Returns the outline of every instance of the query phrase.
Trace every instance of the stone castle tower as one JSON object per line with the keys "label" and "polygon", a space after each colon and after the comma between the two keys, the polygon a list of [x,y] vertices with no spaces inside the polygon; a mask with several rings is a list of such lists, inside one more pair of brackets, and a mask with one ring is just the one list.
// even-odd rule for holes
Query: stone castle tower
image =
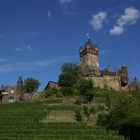
{"label": "stone castle tower", "polygon": [[82,46],[80,49],[80,62],[82,70],[85,75],[99,75],[99,68],[98,53],[98,45],[96,44],[93,45],[89,37],[89,36],[88,34],[87,39],[84,49]]}
{"label": "stone castle tower", "polygon": [[22,75],[20,75],[18,80],[17,83],[17,92],[18,100],[22,101],[23,97],[23,84]]}
{"label": "stone castle tower", "polygon": [[79,55],[80,53],[80,64],[82,71],[82,75],[87,79],[92,79],[94,86],[103,88],[105,86],[109,86],[107,87],[112,88],[119,91],[123,90],[127,91],[128,89],[128,72],[127,67],[124,63],[120,69],[116,69],[113,71],[111,67],[111,66],[108,65],[105,69],[101,70],[100,71],[99,62],[99,49],[97,44],[92,44],[91,40],[90,39],[88,34],[87,39],[85,46],[80,48]]}

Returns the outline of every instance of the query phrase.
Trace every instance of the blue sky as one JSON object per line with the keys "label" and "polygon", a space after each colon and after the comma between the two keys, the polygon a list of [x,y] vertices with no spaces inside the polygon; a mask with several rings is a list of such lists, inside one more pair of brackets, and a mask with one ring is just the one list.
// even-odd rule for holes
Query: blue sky
{"label": "blue sky", "polygon": [[112,69],[120,68],[123,63],[127,63],[130,78],[136,76],[140,79],[140,61],[139,57],[140,53],[140,0],[23,0],[0,0],[0,49],[1,47],[0,56],[0,84],[6,84],[15,85],[19,75],[21,72],[25,80],[29,75],[40,80],[41,84],[40,89],[43,89],[49,80],[53,81],[57,81],[59,73],[60,73],[62,64],[68,62],[74,62],[79,63],[79,47],[85,44],[86,38],[86,34],[90,32],[90,37],[93,42],[97,42],[99,46],[100,56],[99,55],[100,68],[103,69],[108,65],[112,65]]}

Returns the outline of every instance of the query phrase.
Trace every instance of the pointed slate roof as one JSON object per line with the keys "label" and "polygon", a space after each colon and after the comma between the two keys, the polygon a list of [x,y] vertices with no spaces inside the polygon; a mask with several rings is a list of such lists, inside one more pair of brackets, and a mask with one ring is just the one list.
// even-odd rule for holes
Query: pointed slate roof
{"label": "pointed slate roof", "polygon": [[23,83],[22,77],[21,73],[17,82],[18,83]]}

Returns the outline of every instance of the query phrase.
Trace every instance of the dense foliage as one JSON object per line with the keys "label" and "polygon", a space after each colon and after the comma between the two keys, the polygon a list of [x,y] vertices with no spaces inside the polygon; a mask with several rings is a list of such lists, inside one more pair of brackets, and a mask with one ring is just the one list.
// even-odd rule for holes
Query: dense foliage
{"label": "dense foliage", "polygon": [[129,83],[129,91],[133,93],[139,93],[140,95],[140,83],[136,77],[132,79]]}
{"label": "dense foliage", "polygon": [[65,63],[62,67],[62,71],[59,77],[59,79],[58,83],[61,88],[62,89],[60,89],[63,95],[66,96],[80,96],[84,98],[87,102],[91,102],[92,101],[94,96],[93,93],[92,88],[93,90],[93,82],[91,80],[83,79],[81,75],[81,69],[77,64],[69,63]]}
{"label": "dense foliage", "polygon": [[[140,121],[137,120],[140,120],[140,113],[139,115],[140,109],[137,99],[135,97],[128,93],[123,92],[119,92],[112,90],[106,89],[96,89],[96,93],[95,95],[97,99],[100,99],[100,103],[103,102],[107,107],[107,109],[105,109],[98,114],[97,123],[97,124],[102,126],[106,128],[106,129],[117,130],[122,134],[132,139],[133,140],[139,140],[139,136],[138,131],[140,131]],[[130,130],[134,129],[133,134],[132,136],[132,130],[131,132],[127,129],[129,128]],[[101,93],[102,90],[102,95]],[[100,92],[98,91],[100,90]]]}
{"label": "dense foliage", "polygon": [[[76,103],[79,104],[87,104],[85,105],[84,105],[82,111],[79,111],[79,110],[75,112],[75,116],[77,121],[96,121],[97,125],[104,127],[108,130],[117,130],[119,133],[124,135],[132,140],[140,140],[138,132],[140,131],[140,114],[140,85],[139,81],[135,78],[129,83],[129,89],[130,93],[118,91],[111,89],[106,86],[102,89],[98,87],[93,87],[94,83],[89,78],[87,79],[82,77],[81,71],[79,66],[75,64],[67,63],[62,66],[62,71],[59,77],[59,81],[58,82],[60,87],[59,92],[61,92],[63,96],[69,96],[75,98],[76,96]],[[54,93],[56,93],[55,90]]]}
{"label": "dense foliage", "polygon": [[93,86],[93,82],[91,80],[81,79],[79,82],[79,92],[82,97],[84,97],[85,100],[89,102],[91,102],[93,99],[94,95]]}
{"label": "dense foliage", "polygon": [[73,87],[74,85],[75,84],[76,84],[80,76],[81,71],[79,66],[76,64],[70,63],[67,63],[63,64],[63,65],[61,69],[62,72],[61,73],[59,77],[59,83],[58,81],[59,85],[59,86],[66,87]]}
{"label": "dense foliage", "polygon": [[63,95],[61,91],[57,88],[51,88],[53,89],[48,89],[45,93],[45,97],[63,97]]}
{"label": "dense foliage", "polygon": [[27,93],[33,93],[37,91],[39,87],[40,83],[39,80],[37,80],[31,77],[28,77],[24,82],[24,92]]}

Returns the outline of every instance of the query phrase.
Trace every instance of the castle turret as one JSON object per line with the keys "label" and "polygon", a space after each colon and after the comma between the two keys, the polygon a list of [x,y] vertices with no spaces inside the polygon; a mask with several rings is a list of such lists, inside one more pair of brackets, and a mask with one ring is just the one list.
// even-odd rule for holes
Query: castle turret
{"label": "castle turret", "polygon": [[21,102],[23,98],[23,84],[22,75],[20,75],[18,80],[17,83],[17,92],[18,98]]}
{"label": "castle turret", "polygon": [[85,46],[86,47],[81,47],[80,50],[80,62],[83,73],[87,75],[98,75],[99,73],[99,69],[98,54],[98,45],[96,44],[92,44],[91,40],[90,39],[89,35],[87,36],[87,40]]}

